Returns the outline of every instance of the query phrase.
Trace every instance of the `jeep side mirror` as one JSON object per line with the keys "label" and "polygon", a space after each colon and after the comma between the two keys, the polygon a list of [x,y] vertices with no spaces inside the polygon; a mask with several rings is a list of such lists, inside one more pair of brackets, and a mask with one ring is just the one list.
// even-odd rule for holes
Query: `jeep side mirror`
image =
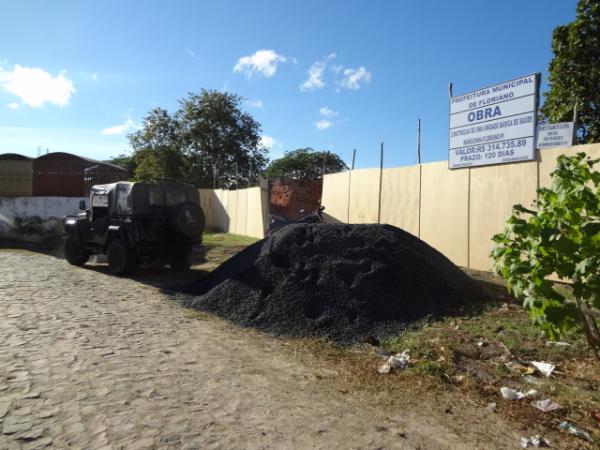
{"label": "jeep side mirror", "polygon": [[86,204],[84,200],[80,200],[79,205],[79,210],[85,210],[86,208]]}

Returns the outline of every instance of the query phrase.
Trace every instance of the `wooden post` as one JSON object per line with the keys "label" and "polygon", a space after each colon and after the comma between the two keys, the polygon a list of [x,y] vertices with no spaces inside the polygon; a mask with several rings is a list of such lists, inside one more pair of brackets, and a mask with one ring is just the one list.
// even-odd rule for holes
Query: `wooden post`
{"label": "wooden post", "polygon": [[236,161],[235,166],[235,183],[236,191],[238,188],[239,179],[238,176],[238,164]]}
{"label": "wooden post", "polygon": [[353,152],[352,161],[350,170],[349,174],[348,189],[347,213],[347,223],[351,223],[350,222],[349,218],[350,206],[351,186],[352,172],[354,169],[355,165],[356,149],[354,149]]}
{"label": "wooden post", "polygon": [[417,125],[417,163],[420,164],[421,164],[420,142],[421,132],[421,122],[420,118],[418,118]]}
{"label": "wooden post", "polygon": [[573,113],[573,144],[574,146],[577,142],[577,122],[578,116],[577,101],[576,101],[574,106]]}
{"label": "wooden post", "polygon": [[324,155],[323,161],[322,174],[322,179],[324,179],[325,172],[327,160],[328,155],[328,151],[326,151]]}
{"label": "wooden post", "polygon": [[380,164],[379,185],[378,206],[378,219],[377,223],[381,223],[381,208],[382,184],[383,166],[384,148],[384,144],[385,143],[381,142],[380,151]]}

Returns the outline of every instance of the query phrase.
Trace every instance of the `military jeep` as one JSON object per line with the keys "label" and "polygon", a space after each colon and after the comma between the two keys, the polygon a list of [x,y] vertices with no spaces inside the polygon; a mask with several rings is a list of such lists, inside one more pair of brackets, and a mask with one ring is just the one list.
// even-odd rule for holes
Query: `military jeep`
{"label": "military jeep", "polygon": [[200,248],[205,221],[204,215],[200,206],[198,189],[179,183],[167,183],[155,184],[136,182],[117,182],[117,183],[93,186],[90,193],[89,205],[87,209],[84,201],[80,202],[80,212],[75,215],[65,216],[64,223],[66,238],[64,249],[65,257],[70,264],[79,266],[84,265],[92,254],[107,254],[109,271],[116,275],[123,275],[132,269],[136,263],[146,260],[159,260],[170,265],[174,270],[186,270],[190,268],[194,252]]}

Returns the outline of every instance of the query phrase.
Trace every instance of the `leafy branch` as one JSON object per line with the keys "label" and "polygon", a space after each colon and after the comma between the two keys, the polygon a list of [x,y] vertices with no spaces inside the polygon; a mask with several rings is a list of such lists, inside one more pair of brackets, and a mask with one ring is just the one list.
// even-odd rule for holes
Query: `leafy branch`
{"label": "leafy branch", "polygon": [[[557,339],[567,333],[583,333],[597,356],[600,349],[600,334],[596,317],[600,308],[600,173],[594,170],[594,165],[600,160],[592,160],[583,152],[571,157],[560,155],[557,160],[557,167],[552,174],[552,188],[539,188],[533,209],[515,205],[502,233],[493,236],[494,246],[491,255],[494,260],[497,273],[506,279],[509,291],[518,298],[522,299],[524,308],[528,311],[533,322],[551,339]],[[572,285],[573,299],[568,298],[555,288],[555,283],[548,278],[554,274],[562,279],[570,281]]]}

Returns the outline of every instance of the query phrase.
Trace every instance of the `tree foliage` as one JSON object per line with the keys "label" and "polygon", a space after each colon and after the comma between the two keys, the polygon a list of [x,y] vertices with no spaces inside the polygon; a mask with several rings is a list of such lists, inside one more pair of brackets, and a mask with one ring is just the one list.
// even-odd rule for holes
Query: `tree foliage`
{"label": "tree foliage", "polygon": [[549,67],[549,91],[545,93],[546,99],[541,109],[541,117],[553,123],[572,120],[573,110],[576,104],[578,109],[577,138],[578,143],[600,142],[600,71],[600,0],[580,0],[577,7],[576,21],[553,29],[552,48],[554,55]]}
{"label": "tree foliage", "polygon": [[155,108],[143,119],[142,129],[129,136],[130,143],[134,151],[134,160],[136,164],[135,179],[139,181],[171,180],[176,181],[188,180],[188,160],[182,148],[178,121],[171,117],[165,109]]}
{"label": "tree foliage", "polygon": [[[568,332],[583,332],[590,346],[598,352],[600,348],[600,336],[594,312],[600,309],[600,172],[594,170],[594,165],[600,160],[590,160],[583,152],[571,157],[559,156],[556,169],[552,174],[552,188],[539,188],[533,210],[516,204],[503,232],[493,237],[495,243],[492,254],[497,272],[507,280],[508,288],[516,297],[521,298],[533,321],[551,338],[555,339]],[[554,273],[565,280],[571,280],[574,299],[570,299],[555,289],[555,284],[547,278]]]}
{"label": "tree foliage", "polygon": [[272,161],[262,175],[266,178],[287,177],[296,180],[309,180],[321,178],[323,173],[336,173],[348,169],[347,165],[344,162],[337,154],[324,151],[316,151],[309,147],[286,152],[282,158]]}
{"label": "tree foliage", "polygon": [[134,152],[134,158],[137,165],[135,177],[140,180],[155,180],[166,179],[189,182],[200,187],[212,187],[215,174],[219,186],[228,187],[235,187],[257,181],[259,172],[263,169],[267,161],[265,148],[260,145],[260,125],[252,116],[241,109],[242,98],[234,94],[214,91],[202,90],[200,94],[189,93],[187,97],[179,101],[179,109],[172,115],[160,108],[153,109],[144,120],[142,128],[129,136],[129,140]]}
{"label": "tree foliage", "polygon": [[256,181],[260,172],[267,162],[266,151],[260,144],[260,124],[249,114],[241,110],[242,98],[234,94],[203,90],[199,95],[190,93],[187,98],[180,100],[180,109],[176,114],[176,118],[181,128],[181,137],[184,150],[190,158],[191,176],[200,185],[207,186],[212,184],[213,176],[213,168],[217,168],[221,185],[230,186]]}
{"label": "tree foliage", "polygon": [[118,166],[123,168],[127,170],[128,175],[127,179],[130,180],[134,179],[136,167],[136,163],[132,156],[125,153],[122,153],[115,157],[112,157],[104,161]]}

